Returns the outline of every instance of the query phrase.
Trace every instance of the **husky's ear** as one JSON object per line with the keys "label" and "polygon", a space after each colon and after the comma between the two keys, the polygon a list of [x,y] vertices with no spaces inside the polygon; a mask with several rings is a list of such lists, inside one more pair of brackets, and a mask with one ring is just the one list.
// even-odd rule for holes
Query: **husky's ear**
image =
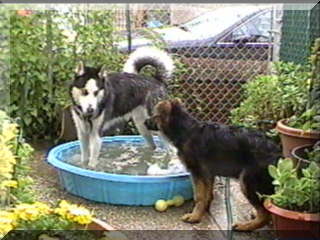
{"label": "husky's ear", "polygon": [[76,75],[79,76],[83,75],[85,73],[85,69],[84,64],[81,60],[76,67],[75,70]]}
{"label": "husky's ear", "polygon": [[98,76],[102,79],[106,78],[108,74],[106,68],[106,67],[104,64],[100,69],[99,74],[98,72]]}

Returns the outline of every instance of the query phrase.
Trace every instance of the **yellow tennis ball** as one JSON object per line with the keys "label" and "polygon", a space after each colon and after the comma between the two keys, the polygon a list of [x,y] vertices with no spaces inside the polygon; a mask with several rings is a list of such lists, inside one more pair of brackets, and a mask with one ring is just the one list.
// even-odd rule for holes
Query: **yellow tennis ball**
{"label": "yellow tennis ball", "polygon": [[162,212],[167,210],[168,206],[167,202],[166,201],[161,199],[162,200],[157,200],[155,204],[155,209],[158,211]]}
{"label": "yellow tennis ball", "polygon": [[183,205],[184,203],[184,198],[180,195],[175,196],[173,199],[172,199],[174,203],[174,206],[179,207]]}

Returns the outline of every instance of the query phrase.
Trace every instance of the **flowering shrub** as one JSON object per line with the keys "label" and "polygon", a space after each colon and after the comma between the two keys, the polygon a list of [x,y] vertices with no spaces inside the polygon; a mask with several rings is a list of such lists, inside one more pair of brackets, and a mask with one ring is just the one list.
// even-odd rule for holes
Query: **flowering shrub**
{"label": "flowering shrub", "polygon": [[17,125],[9,120],[7,116],[4,112],[0,112],[0,197],[0,203],[5,203],[8,195],[8,188],[13,187],[17,187],[17,181],[12,180],[13,176],[14,168],[16,161],[16,157],[14,154],[15,145],[15,141],[17,134]]}
{"label": "flowering shrub", "polygon": [[81,226],[85,226],[91,223],[93,218],[89,210],[81,206],[71,204],[64,200],[60,202],[58,206],[54,208],[45,203],[38,202],[32,188],[33,180],[29,175],[29,173],[32,157],[33,148],[18,137],[18,125],[13,122],[9,118],[4,112],[0,111],[0,239],[12,230],[68,230],[77,229]]}
{"label": "flowering shrub", "polygon": [[[21,140],[18,141],[18,125],[11,120],[4,111],[0,111],[0,205],[8,205],[10,202],[10,195],[13,193],[18,200],[23,202],[26,200],[26,196],[24,199],[19,198],[27,192],[25,191],[27,179],[28,178],[24,173],[28,167],[27,166],[26,161],[30,160],[32,155],[33,149],[30,145],[26,143]],[[26,194],[29,195],[29,199],[32,194]]]}
{"label": "flowering shrub", "polygon": [[60,202],[59,207],[55,209],[55,213],[60,215],[62,217],[71,221],[76,222],[80,224],[88,224],[92,222],[92,217],[90,213],[86,208],[78,206],[74,204],[70,204],[64,200]]}
{"label": "flowering shrub", "polygon": [[21,230],[19,229],[38,230],[59,230],[63,229],[68,230],[77,229],[79,224],[82,225],[86,225],[91,223],[93,218],[89,210],[81,206],[69,203],[63,199],[55,209],[46,204],[41,202],[36,202],[32,204],[24,204],[26,203],[18,204],[17,206],[6,211],[0,211],[0,239],[10,231],[14,229]]}

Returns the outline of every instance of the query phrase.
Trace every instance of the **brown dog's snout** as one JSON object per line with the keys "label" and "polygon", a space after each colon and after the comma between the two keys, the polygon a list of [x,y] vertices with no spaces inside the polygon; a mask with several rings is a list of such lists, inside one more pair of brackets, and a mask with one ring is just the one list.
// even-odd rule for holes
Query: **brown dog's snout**
{"label": "brown dog's snout", "polygon": [[159,129],[157,126],[157,125],[153,117],[148,118],[150,119],[146,119],[144,123],[146,127],[150,130],[158,131]]}

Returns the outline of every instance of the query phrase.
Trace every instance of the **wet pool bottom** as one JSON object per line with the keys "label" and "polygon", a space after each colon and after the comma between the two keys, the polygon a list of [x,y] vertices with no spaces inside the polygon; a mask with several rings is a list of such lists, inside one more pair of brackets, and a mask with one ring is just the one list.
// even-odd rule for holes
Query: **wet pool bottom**
{"label": "wet pool bottom", "polygon": [[[170,163],[175,162],[179,162],[177,156],[172,154],[168,154],[167,150],[161,144],[157,149],[153,151],[143,142],[141,143],[138,142],[132,143],[114,142],[110,142],[103,145],[100,154],[99,160],[97,166],[93,169],[89,168],[87,165],[81,162],[81,158],[80,149],[76,148],[69,153],[66,162],[72,165],[87,169],[96,170],[94,171],[119,174],[138,175],[147,175],[151,165],[156,166],[157,169],[168,169]],[[157,175],[156,173],[153,175]]]}

